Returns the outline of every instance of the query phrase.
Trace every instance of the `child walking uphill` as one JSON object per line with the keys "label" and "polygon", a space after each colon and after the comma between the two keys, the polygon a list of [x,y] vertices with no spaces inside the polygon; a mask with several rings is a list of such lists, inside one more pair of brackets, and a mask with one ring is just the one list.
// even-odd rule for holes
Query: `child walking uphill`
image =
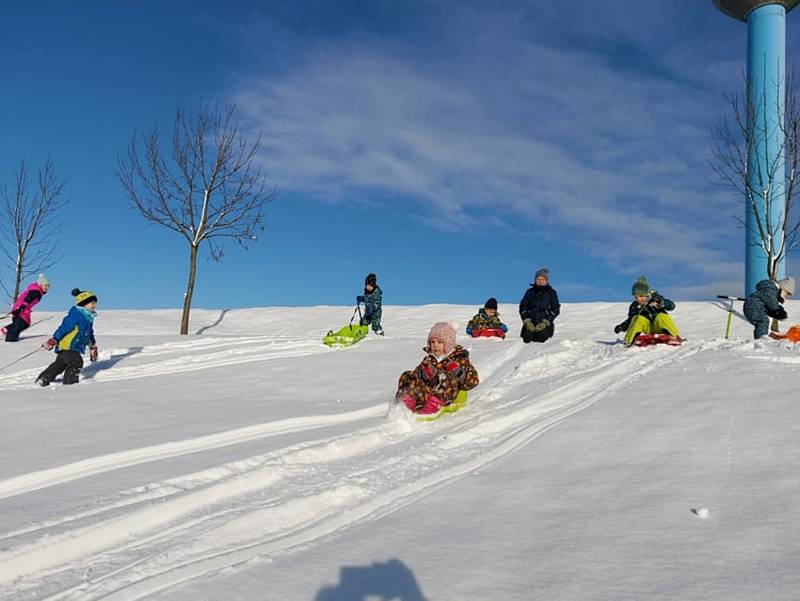
{"label": "child walking uphill", "polygon": [[412,411],[422,414],[434,414],[453,401],[461,390],[470,390],[479,384],[479,378],[476,370],[470,361],[468,351],[456,344],[456,333],[452,326],[445,322],[438,322],[432,327],[428,335],[425,359],[412,371],[406,371],[400,376],[396,398]]}
{"label": "child walking uphill", "polygon": [[90,361],[96,361],[98,357],[98,350],[96,344],[93,327],[96,314],[97,297],[89,290],[82,291],[76,288],[72,290],[72,294],[75,299],[75,305],[69,311],[52,337],[42,344],[43,349],[51,350],[55,349],[57,359],[36,377],[36,382],[43,386],[47,386],[60,374],[64,371],[63,385],[77,384],[83,364],[82,354],[88,343],[90,350]]}
{"label": "child walking uphill", "polygon": [[382,309],[382,290],[377,284],[377,279],[375,273],[371,273],[366,276],[365,280],[364,295],[360,295],[356,297],[356,302],[365,304],[365,313],[360,321],[360,325],[371,325],[373,331],[377,334],[383,336],[384,332],[381,325]]}
{"label": "child walking uphill", "polygon": [[8,325],[0,330],[5,336],[5,342],[18,342],[21,332],[30,327],[32,320],[32,310],[35,305],[39,303],[42,298],[47,292],[50,286],[49,281],[44,274],[39,274],[37,281],[31,284],[19,295],[10,312],[12,316],[12,322]]}
{"label": "child walking uphill", "polygon": [[625,344],[629,346],[635,342],[636,337],[642,334],[666,334],[676,338],[680,337],[679,331],[667,312],[675,309],[675,304],[672,300],[665,298],[650,288],[645,275],[641,276],[633,285],[631,290],[634,300],[629,307],[627,319],[613,328],[615,333],[626,332],[624,340]]}
{"label": "child walking uphill", "polygon": [[777,281],[767,279],[759,282],[754,292],[748,296],[744,304],[743,310],[746,317],[754,327],[754,338],[758,339],[767,336],[770,324],[770,318],[781,320],[786,319],[788,315],[782,305],[786,297],[793,295],[795,288],[795,282],[793,278],[787,277]]}
{"label": "child walking uphill", "polygon": [[487,329],[502,330],[503,334],[508,331],[508,327],[501,320],[498,311],[498,304],[496,298],[489,298],[486,302],[483,308],[479,310],[478,314],[471,318],[466,328],[466,333],[471,336],[477,331]]}

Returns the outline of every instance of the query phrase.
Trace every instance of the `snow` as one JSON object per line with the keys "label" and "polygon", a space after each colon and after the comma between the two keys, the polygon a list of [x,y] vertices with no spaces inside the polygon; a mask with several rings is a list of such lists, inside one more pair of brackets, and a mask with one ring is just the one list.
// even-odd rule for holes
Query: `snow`
{"label": "snow", "polygon": [[[349,321],[348,307],[276,308],[192,312],[192,336],[178,337],[179,311],[101,311],[96,324],[101,360],[86,366],[79,386],[38,388],[31,381],[53,356],[42,350],[0,372],[0,599],[101,599],[386,600],[661,599],[788,600],[798,598],[800,415],[793,392],[799,385],[800,350],[789,343],[752,343],[752,329],[737,312],[730,340],[723,339],[727,303],[680,303],[673,315],[687,342],[679,347],[625,348],[611,331],[626,315],[627,303],[566,304],[556,324],[556,338],[542,345],[520,343],[515,306],[499,306],[511,329],[509,339],[471,340],[460,334],[482,378],[465,409],[430,423],[418,423],[390,403],[400,372],[418,364],[427,329],[438,320],[464,325],[477,308],[464,306],[384,307],[386,338],[372,336],[352,348],[332,350],[319,343],[324,333]],[[37,347],[56,327],[60,314],[26,332],[21,343],[0,345],[0,364],[5,365]]]}

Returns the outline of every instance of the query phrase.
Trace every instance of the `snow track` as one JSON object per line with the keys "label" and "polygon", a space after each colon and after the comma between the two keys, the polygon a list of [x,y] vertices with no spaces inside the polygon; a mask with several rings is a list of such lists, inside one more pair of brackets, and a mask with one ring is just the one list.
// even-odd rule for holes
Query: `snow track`
{"label": "snow track", "polygon": [[[645,373],[691,356],[705,348],[693,345],[632,351],[623,347],[565,340],[544,347],[510,342],[480,367],[482,385],[472,393],[468,409],[428,425],[410,421],[404,412],[394,407],[384,422],[337,436],[312,440],[163,481],[152,482],[102,501],[97,507],[2,535],[7,544],[0,554],[0,596],[13,591],[20,598],[66,600],[143,598],[207,573],[263,556],[279,555],[327,537],[355,523],[384,515],[456,479],[482,468],[526,444]],[[113,469],[290,432],[362,420],[386,412],[386,407],[371,407],[341,414],[284,420],[203,437],[98,457],[0,482],[0,499]],[[250,350],[261,347],[264,354],[309,353],[321,350],[293,342],[269,343],[253,337],[240,344]],[[208,365],[241,358],[234,342],[231,349],[201,354]],[[192,363],[176,356],[172,368],[180,370]],[[119,379],[118,367],[104,379]],[[127,373],[131,378],[139,366],[131,365]],[[168,354],[173,350],[167,345],[161,350]]]}

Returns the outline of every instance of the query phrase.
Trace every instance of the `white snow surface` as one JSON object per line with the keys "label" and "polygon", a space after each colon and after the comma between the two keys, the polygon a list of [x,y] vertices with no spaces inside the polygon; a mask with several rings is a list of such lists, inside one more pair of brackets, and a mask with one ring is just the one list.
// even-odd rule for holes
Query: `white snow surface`
{"label": "white snow surface", "polygon": [[[80,385],[39,388],[32,381],[54,356],[43,349],[0,372],[0,599],[92,600],[96,599],[373,601],[378,600],[794,600],[800,599],[800,346],[772,342],[755,344],[737,306],[730,340],[723,337],[726,313],[723,303],[680,303],[673,316],[687,341],[680,347],[625,348],[611,331],[626,315],[627,303],[565,304],[556,323],[556,337],[544,344],[522,344],[515,305],[500,305],[511,331],[508,340],[471,340],[462,329],[477,307],[446,305],[384,308],[385,339],[373,335],[352,348],[330,349],[321,344],[322,335],[349,322],[348,307],[193,310],[190,336],[177,336],[178,310],[101,311],[95,325],[101,360],[85,367]],[[400,373],[419,363],[428,328],[442,319],[456,324],[482,380],[465,409],[430,423],[419,423],[391,403]],[[36,314],[51,319],[33,326],[18,344],[0,344],[0,364],[5,365],[35,349],[56,327],[62,314]],[[788,303],[790,316],[800,309],[800,303]]]}

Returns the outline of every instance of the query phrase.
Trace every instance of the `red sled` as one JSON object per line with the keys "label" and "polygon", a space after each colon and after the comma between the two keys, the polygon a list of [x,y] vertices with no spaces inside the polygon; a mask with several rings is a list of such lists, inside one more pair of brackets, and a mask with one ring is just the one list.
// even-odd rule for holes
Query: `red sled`
{"label": "red sled", "polygon": [[659,344],[665,344],[675,346],[682,345],[683,339],[679,337],[661,333],[662,334],[640,334],[635,338],[634,343],[637,346],[647,346]]}
{"label": "red sled", "polygon": [[472,330],[471,336],[475,338],[480,337],[492,337],[505,338],[505,332],[500,328],[480,328]]}

